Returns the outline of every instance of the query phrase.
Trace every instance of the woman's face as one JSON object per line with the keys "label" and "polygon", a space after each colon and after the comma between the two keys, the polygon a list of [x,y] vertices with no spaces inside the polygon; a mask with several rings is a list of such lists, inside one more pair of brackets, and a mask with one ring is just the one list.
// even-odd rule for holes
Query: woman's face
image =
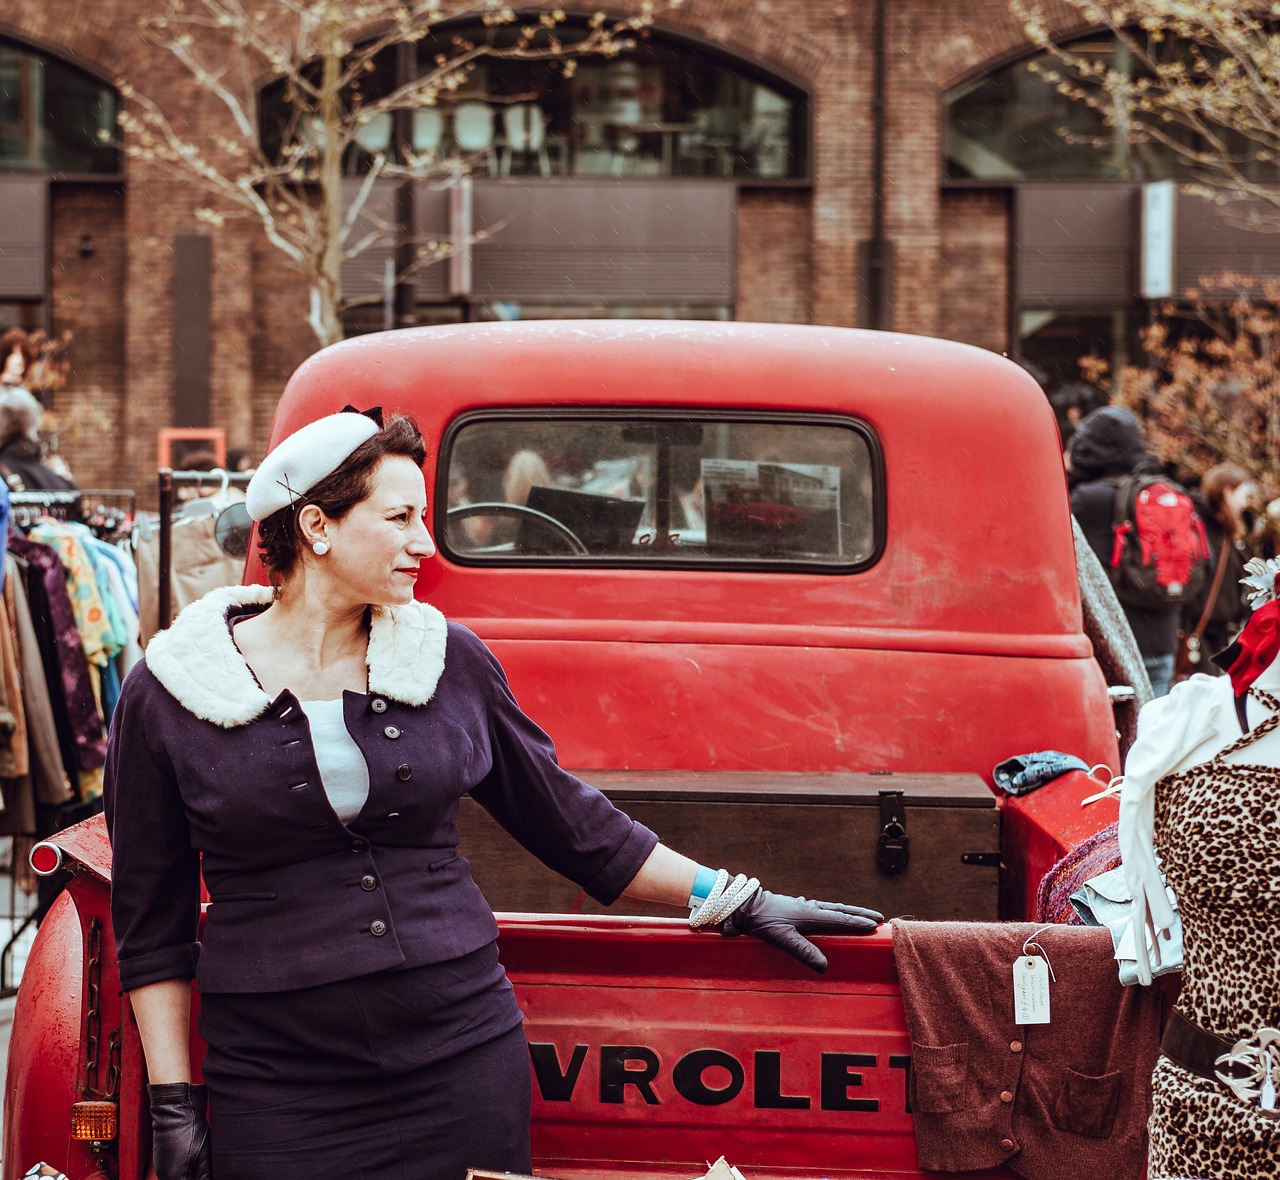
{"label": "woman's face", "polygon": [[1252,482],[1245,481],[1224,493],[1224,501],[1229,511],[1235,519],[1240,519],[1247,508],[1255,504],[1256,496],[1256,487]]}
{"label": "woman's face", "polygon": [[396,605],[412,601],[420,562],[434,554],[436,548],[425,524],[427,505],[423,473],[411,459],[399,455],[384,458],[373,471],[370,494],[339,521],[327,521],[324,531],[331,547],[328,554],[315,559],[320,568],[335,578],[340,593],[359,604]]}
{"label": "woman's face", "polygon": [[26,369],[26,363],[24,354],[19,346],[14,345],[9,354],[3,361],[3,368],[0,372],[0,380],[7,384],[20,384],[24,378]]}

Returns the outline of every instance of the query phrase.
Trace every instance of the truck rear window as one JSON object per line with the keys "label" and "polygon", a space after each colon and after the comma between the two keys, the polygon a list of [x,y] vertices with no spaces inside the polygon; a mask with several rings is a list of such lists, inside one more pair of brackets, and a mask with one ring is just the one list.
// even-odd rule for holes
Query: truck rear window
{"label": "truck rear window", "polygon": [[882,519],[878,451],[868,428],[851,420],[819,415],[809,419],[628,413],[624,415],[549,413],[542,410],[527,415],[477,414],[463,419],[445,436],[435,526],[449,555],[466,564],[737,564],[854,569],[869,564],[878,550]]}

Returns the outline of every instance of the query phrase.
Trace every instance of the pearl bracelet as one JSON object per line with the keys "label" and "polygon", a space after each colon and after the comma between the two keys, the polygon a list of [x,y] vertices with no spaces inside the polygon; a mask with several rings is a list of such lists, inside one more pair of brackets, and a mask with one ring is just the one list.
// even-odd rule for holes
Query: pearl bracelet
{"label": "pearl bracelet", "polygon": [[689,925],[695,929],[717,924],[727,918],[755,893],[760,886],[759,880],[740,873],[731,880],[727,871],[722,869],[716,873],[714,883],[705,900],[690,913]]}

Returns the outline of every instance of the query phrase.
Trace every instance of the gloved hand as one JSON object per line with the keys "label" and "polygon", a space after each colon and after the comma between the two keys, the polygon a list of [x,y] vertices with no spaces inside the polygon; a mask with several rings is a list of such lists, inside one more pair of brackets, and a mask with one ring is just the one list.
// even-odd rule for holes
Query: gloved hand
{"label": "gloved hand", "polygon": [[206,1086],[187,1083],[168,1083],[148,1085],[153,1128],[152,1161],[158,1180],[212,1180],[211,1149],[206,1115],[207,1091]]}
{"label": "gloved hand", "polygon": [[837,934],[864,934],[873,932],[885,919],[879,912],[859,907],[776,894],[757,887],[756,892],[718,925],[721,933],[728,937],[750,934],[785,951],[816,972],[824,972],[828,965],[827,957],[804,935],[814,933]]}

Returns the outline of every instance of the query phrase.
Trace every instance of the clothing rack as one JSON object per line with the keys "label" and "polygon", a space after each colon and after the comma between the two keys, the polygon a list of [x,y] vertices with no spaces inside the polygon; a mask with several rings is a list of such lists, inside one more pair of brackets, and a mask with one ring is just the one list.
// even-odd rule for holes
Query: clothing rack
{"label": "clothing rack", "polygon": [[157,590],[159,614],[158,629],[165,629],[172,622],[172,589],[170,579],[172,560],[172,529],[176,492],[179,487],[246,487],[251,477],[251,473],[232,473],[224,469],[202,470],[177,470],[162,466],[158,471],[159,511],[159,550],[158,557],[159,573]]}
{"label": "clothing rack", "polygon": [[45,515],[61,520],[82,519],[86,502],[100,503],[107,500],[125,500],[125,511],[131,516],[136,514],[136,493],[133,489],[110,488],[87,488],[60,490],[30,490],[10,493],[11,518],[23,525],[31,524],[38,516]]}
{"label": "clothing rack", "polygon": [[[25,959],[24,946],[40,914],[57,892],[44,882],[37,888],[21,888],[18,881],[29,873],[25,859],[37,836],[15,835],[5,838],[7,860],[0,860],[0,876],[8,877],[6,895],[0,901],[0,927],[8,934],[0,950],[0,998],[7,998],[16,993]],[[96,508],[119,507],[131,517],[136,515],[136,493],[133,489],[92,487],[83,489],[31,490],[10,493],[10,520],[16,528],[25,529],[44,517],[62,521],[84,521]]]}

